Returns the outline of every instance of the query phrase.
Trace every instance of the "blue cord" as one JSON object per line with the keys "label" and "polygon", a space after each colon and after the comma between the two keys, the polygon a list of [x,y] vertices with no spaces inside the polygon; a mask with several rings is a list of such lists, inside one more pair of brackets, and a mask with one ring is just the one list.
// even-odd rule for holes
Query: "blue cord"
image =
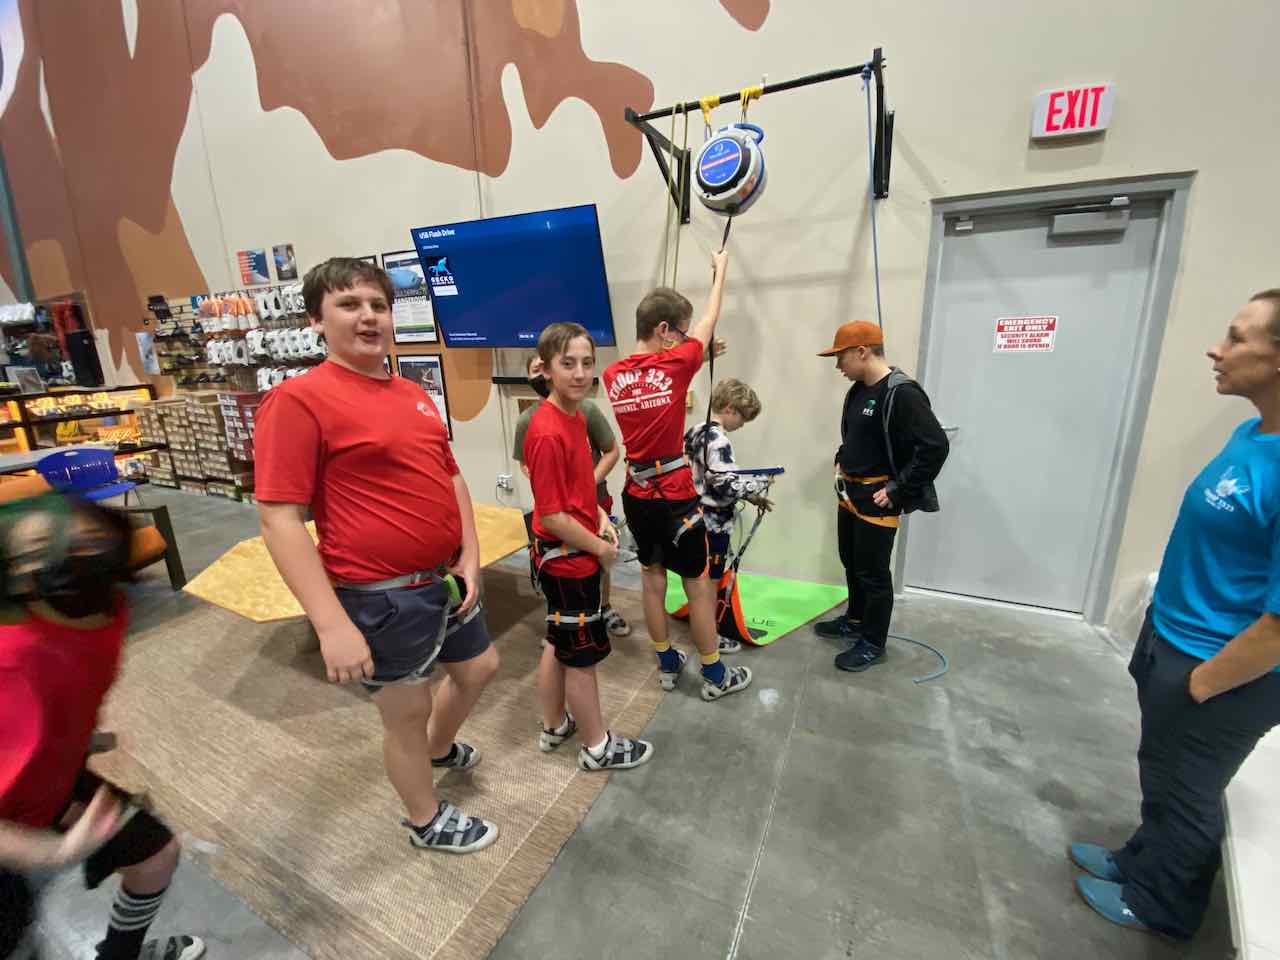
{"label": "blue cord", "polygon": [[[868,65],[861,73],[866,101],[868,157],[868,197],[870,208],[872,228],[874,276],[876,299],[877,323],[883,330],[883,325],[878,248],[878,233],[874,176],[874,138],[872,118],[871,89],[872,69]],[[925,683],[943,676],[949,669],[949,661],[945,654],[929,644],[909,637],[889,634],[894,639],[904,641],[929,650],[941,660],[941,668],[926,676],[914,679],[915,684]]]}
{"label": "blue cord", "polygon": [[946,655],[931,645],[922,641],[915,640],[909,637],[898,635],[888,634],[890,638],[907,642],[924,648],[932,652],[941,660],[942,667],[934,672],[923,677],[915,678],[913,682],[917,684],[925,683],[938,678],[947,673],[949,669],[949,661]]}
{"label": "blue cord", "polygon": [[876,216],[876,201],[874,185],[874,138],[873,133],[870,83],[872,71],[869,65],[861,72],[866,98],[869,188],[868,193],[872,226],[874,272],[877,318],[877,324],[883,329],[881,302],[880,275],[878,253],[878,232]]}

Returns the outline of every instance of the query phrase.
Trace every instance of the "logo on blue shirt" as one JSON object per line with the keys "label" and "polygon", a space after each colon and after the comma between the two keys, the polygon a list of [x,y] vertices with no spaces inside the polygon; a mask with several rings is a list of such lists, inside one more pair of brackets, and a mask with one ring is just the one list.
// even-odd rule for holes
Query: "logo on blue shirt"
{"label": "logo on blue shirt", "polygon": [[1229,465],[1213,488],[1204,487],[1204,494],[1207,502],[1216,509],[1234,513],[1235,506],[1228,501],[1233,495],[1249,493],[1250,488],[1236,476],[1236,468]]}

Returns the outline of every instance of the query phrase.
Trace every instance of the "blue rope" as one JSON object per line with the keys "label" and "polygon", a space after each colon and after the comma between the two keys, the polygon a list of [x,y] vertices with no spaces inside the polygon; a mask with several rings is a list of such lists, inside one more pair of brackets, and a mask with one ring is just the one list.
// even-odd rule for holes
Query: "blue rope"
{"label": "blue rope", "polygon": [[874,274],[876,301],[877,323],[883,330],[883,323],[881,305],[880,273],[878,254],[878,230],[876,216],[876,201],[874,183],[874,138],[872,121],[871,88],[872,69],[868,66],[861,72],[866,99],[868,158],[868,196],[870,208],[872,227]]}
{"label": "blue rope", "polygon": [[947,673],[949,669],[949,661],[945,654],[929,644],[905,636],[889,634],[890,638],[907,642],[924,648],[935,654],[941,661],[942,666],[934,672],[923,677],[915,678],[913,682],[917,684],[925,683],[938,678]]}

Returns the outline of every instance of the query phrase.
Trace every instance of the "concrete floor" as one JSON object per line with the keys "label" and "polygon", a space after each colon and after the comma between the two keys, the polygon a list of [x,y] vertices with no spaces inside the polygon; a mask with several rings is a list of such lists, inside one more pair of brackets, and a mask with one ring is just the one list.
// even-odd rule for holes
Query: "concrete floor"
{"label": "concrete floor", "polygon": [[[757,669],[751,691],[710,705],[699,700],[693,674],[661,706],[645,733],[658,749],[652,765],[616,774],[491,956],[498,960],[521,958],[893,958],[1221,958],[1231,955],[1229,927],[1221,881],[1206,926],[1193,944],[1184,947],[1109,926],[1075,898],[1065,847],[1074,838],[1120,844],[1131,830],[1138,807],[1136,765],[1137,710],[1123,652],[1079,621],[910,595],[895,610],[894,631],[935,644],[951,658],[951,672],[926,685],[911,682],[935,667],[934,654],[904,642],[891,643],[889,663],[857,676],[839,673],[830,666],[836,648],[804,629],[763,651],[746,651],[736,659]],[[211,941],[210,957],[292,959],[300,955],[209,876],[197,860],[183,866],[155,930],[195,932]],[[251,508],[153,488],[147,501],[170,503],[188,572],[194,574],[234,542],[257,531]],[[64,877],[49,890],[45,933],[55,959],[83,957],[100,930],[107,897],[86,894],[74,877]],[[137,617],[144,625],[199,602],[171,592],[158,570],[135,588]],[[634,584],[633,564],[617,571],[618,583]]]}

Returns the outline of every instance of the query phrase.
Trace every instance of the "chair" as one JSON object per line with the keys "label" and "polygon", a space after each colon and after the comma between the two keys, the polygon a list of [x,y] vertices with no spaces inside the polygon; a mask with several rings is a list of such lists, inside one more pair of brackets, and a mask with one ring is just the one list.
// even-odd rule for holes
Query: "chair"
{"label": "chair", "polygon": [[121,481],[116,467],[113,451],[108,449],[83,448],[55,452],[41,459],[35,468],[56,492],[75,494],[93,502],[123,495],[126,505],[129,491],[135,489],[137,485],[130,481]]}
{"label": "chair", "polygon": [[[130,570],[138,571],[163,559],[173,591],[182,590],[187,581],[167,506],[135,506],[123,509],[135,523],[130,546]],[[0,503],[42,495],[49,492],[52,486],[41,476],[28,475],[14,478],[0,478]],[[151,524],[143,523],[142,516],[149,516]]]}

